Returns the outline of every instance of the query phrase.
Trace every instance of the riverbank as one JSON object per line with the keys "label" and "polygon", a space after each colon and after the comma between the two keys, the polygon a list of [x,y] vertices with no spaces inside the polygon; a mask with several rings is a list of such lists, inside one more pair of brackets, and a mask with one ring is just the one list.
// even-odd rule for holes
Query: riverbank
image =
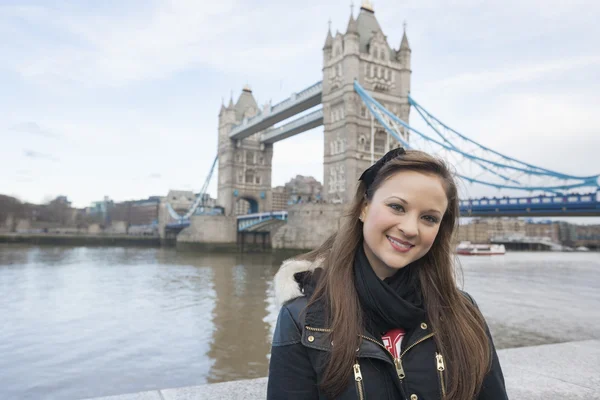
{"label": "riverbank", "polygon": [[19,243],[37,245],[83,246],[114,246],[125,247],[129,246],[156,247],[161,247],[161,240],[159,237],[149,236],[109,235],[87,234],[34,234],[6,233],[8,234],[0,234],[0,243]]}
{"label": "riverbank", "polygon": [[[498,354],[503,368],[508,395],[511,400],[531,400],[576,399],[587,400],[600,399],[600,340],[586,340],[588,341],[573,342],[500,350]],[[186,400],[193,399],[262,400],[266,398],[266,387],[268,378],[236,381],[190,387],[176,388],[98,398],[92,400]]]}

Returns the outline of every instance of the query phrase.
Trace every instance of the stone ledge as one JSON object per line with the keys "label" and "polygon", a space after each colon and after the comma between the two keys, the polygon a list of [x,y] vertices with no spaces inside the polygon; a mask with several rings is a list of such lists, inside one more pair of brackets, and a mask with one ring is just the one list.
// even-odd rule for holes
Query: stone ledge
{"label": "stone ledge", "polygon": [[[535,400],[574,399],[589,400],[600,399],[600,339],[583,341],[500,350],[499,355],[505,377],[508,392],[510,400]],[[98,398],[93,400],[189,400],[193,399],[262,400],[266,398],[266,388],[267,378],[250,379],[190,387],[160,390]]]}

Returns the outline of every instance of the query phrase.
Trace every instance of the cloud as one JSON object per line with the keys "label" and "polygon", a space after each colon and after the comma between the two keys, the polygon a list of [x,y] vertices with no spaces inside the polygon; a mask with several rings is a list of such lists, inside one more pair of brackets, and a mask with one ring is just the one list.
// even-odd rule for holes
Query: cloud
{"label": "cloud", "polygon": [[161,178],[161,174],[159,173],[153,173],[147,176],[148,179],[159,179]]}
{"label": "cloud", "polygon": [[582,56],[580,57],[565,59],[563,58],[533,65],[516,65],[512,68],[508,67],[492,71],[471,72],[457,75],[446,79],[431,82],[425,85],[425,90],[445,90],[457,92],[485,92],[499,87],[517,83],[530,83],[538,81],[542,81],[550,75],[586,68],[594,68],[600,66],[600,56]]}
{"label": "cloud", "polygon": [[23,122],[8,128],[12,131],[21,133],[25,133],[33,135],[51,138],[58,138],[59,135],[47,129],[40,127],[37,123],[33,122]]}
{"label": "cloud", "polygon": [[57,161],[59,160],[51,155],[47,154],[46,154],[31,150],[25,149],[24,152],[24,156],[30,158],[44,160]]}
{"label": "cloud", "polygon": [[[112,15],[93,15],[55,8],[12,7],[9,14],[33,24],[39,24],[66,38],[59,46],[53,43],[47,48],[36,43],[31,45],[36,48],[35,53],[20,54],[13,63],[13,67],[25,80],[89,86],[120,86],[149,79],[160,79],[191,68],[205,68],[238,73],[242,64],[245,73],[254,72],[280,71],[281,65],[298,58],[302,53],[315,53],[318,60],[315,40],[321,41],[324,32],[301,34],[304,21],[292,22],[288,32],[298,32],[293,36],[281,35],[282,26],[273,22],[276,13],[285,11],[278,5],[262,8],[238,1],[227,0],[210,3],[184,0],[166,2],[159,2],[157,6],[138,13],[119,17]],[[304,12],[310,12],[310,5]]]}

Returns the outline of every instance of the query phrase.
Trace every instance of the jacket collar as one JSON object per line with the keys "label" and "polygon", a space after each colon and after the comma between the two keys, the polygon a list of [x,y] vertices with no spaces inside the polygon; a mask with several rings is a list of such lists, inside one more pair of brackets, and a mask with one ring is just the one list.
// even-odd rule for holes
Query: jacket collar
{"label": "jacket collar", "polygon": [[[305,296],[310,297],[313,291],[305,290],[305,279],[310,279],[310,277],[317,269],[322,268],[323,260],[311,261],[290,259],[283,262],[279,270],[274,277],[274,283],[275,295],[278,307],[289,301]],[[306,346],[326,351],[330,350],[332,345],[327,339],[329,330],[325,318],[325,310],[321,301],[307,307],[302,319],[302,343]],[[380,346],[369,340],[362,340],[359,356],[372,357],[384,359],[388,359],[386,353],[382,355]],[[406,342],[409,344],[417,342],[431,334],[431,330],[425,323],[411,332],[407,332]],[[368,333],[364,331],[363,335],[374,340]],[[307,338],[312,335],[312,341]],[[311,283],[310,288],[315,286]]]}
{"label": "jacket collar", "polygon": [[302,284],[295,279],[295,274],[306,272],[312,272],[316,269],[321,267],[322,263],[322,260],[318,260],[314,262],[303,260],[290,259],[283,262],[280,268],[274,278],[274,283],[275,295],[278,307],[280,307],[285,303],[294,299],[305,295]]}

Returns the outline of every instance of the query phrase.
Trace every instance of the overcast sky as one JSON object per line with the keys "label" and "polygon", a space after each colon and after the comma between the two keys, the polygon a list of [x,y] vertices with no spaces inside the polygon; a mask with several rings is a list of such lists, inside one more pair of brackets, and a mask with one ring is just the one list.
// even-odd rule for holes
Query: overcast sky
{"label": "overcast sky", "polygon": [[[0,166],[0,192],[36,203],[63,193],[80,208],[107,195],[118,201],[166,194],[169,189],[200,190],[216,151],[218,114],[222,98],[228,101],[232,91],[236,100],[244,84],[249,83],[259,104],[278,101],[322,79],[322,49],[330,17],[333,30],[345,31],[350,13],[350,1],[304,0],[300,1],[172,0],[156,1],[0,0]],[[586,176],[600,173],[600,1],[518,0],[489,1],[461,0],[380,0],[374,3],[375,13],[392,47],[398,48],[405,19],[412,52],[412,96],[450,126],[492,148],[528,162],[567,173]],[[273,162],[273,186],[283,184],[297,174],[312,175],[322,181],[322,127],[276,144]],[[216,197],[216,178],[209,190]],[[417,115],[413,113],[410,121],[418,126]],[[361,2],[356,0],[355,15]]]}

